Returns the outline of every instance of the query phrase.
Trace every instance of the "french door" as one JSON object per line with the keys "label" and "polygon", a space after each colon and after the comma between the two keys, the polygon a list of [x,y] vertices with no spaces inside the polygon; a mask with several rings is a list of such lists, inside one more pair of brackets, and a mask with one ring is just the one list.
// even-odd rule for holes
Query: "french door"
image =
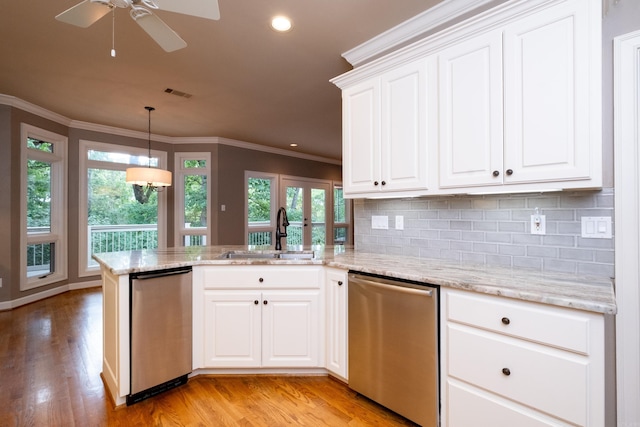
{"label": "french door", "polygon": [[330,181],[314,180],[308,180],[283,176],[280,182],[280,194],[278,207],[285,207],[289,223],[286,240],[287,246],[302,245],[319,245],[332,244],[332,226],[331,205],[332,201],[331,192],[331,185]]}

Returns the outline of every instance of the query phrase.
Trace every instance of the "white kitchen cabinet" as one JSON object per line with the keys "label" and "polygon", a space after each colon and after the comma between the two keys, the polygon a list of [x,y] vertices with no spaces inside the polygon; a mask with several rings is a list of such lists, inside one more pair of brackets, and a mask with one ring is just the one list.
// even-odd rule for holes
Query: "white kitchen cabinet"
{"label": "white kitchen cabinet", "polygon": [[502,31],[497,30],[457,43],[437,53],[438,68],[439,154],[440,187],[459,187],[502,183],[503,122],[502,95]]}
{"label": "white kitchen cabinet", "polygon": [[421,60],[410,63],[367,80],[347,89],[343,93],[343,153],[344,175],[343,182],[345,196],[350,197],[365,194],[402,192],[427,189],[428,168],[427,137],[427,70],[426,61]]}
{"label": "white kitchen cabinet", "polygon": [[194,286],[200,289],[204,298],[196,303],[202,307],[200,312],[194,312],[194,323],[199,316],[202,325],[194,328],[195,333],[201,333],[204,338],[194,339],[194,366],[205,368],[321,367],[324,363],[324,332],[323,299],[320,288],[322,276],[322,266],[285,266],[262,265],[258,266],[231,266],[197,267],[194,272]]}
{"label": "white kitchen cabinet", "polygon": [[326,268],[325,284],[326,292],[326,333],[327,337],[326,344],[326,366],[329,371],[336,376],[344,380],[348,380],[348,351],[347,328],[347,301],[348,271],[331,268]]}
{"label": "white kitchen cabinet", "polygon": [[442,425],[449,427],[488,425],[500,427],[523,426],[604,426],[604,316],[600,314],[443,288],[441,299],[441,361]]}
{"label": "white kitchen cabinet", "polygon": [[580,0],[570,0],[518,20],[505,26],[504,31],[505,134],[504,166],[506,173],[505,182],[512,183],[539,181],[588,180],[596,176],[592,156],[601,161],[599,146],[593,142],[601,139],[600,128],[593,124],[601,121],[600,109],[594,108],[600,97],[600,50],[595,50],[600,44],[597,28],[601,26],[600,14],[589,12],[601,7],[600,2]]}
{"label": "white kitchen cabinet", "polygon": [[440,155],[440,188],[523,184],[556,183],[556,188],[601,186],[600,128],[596,124],[600,117],[597,106],[599,97],[599,65],[592,47],[594,27],[601,25],[589,14],[594,2],[571,0],[530,14],[507,23],[501,28],[455,44],[438,53],[439,69]]}
{"label": "white kitchen cabinet", "polygon": [[491,192],[502,193],[602,187],[601,3],[596,0],[512,0],[381,57],[332,80],[343,90],[343,175],[346,197],[382,197]]}

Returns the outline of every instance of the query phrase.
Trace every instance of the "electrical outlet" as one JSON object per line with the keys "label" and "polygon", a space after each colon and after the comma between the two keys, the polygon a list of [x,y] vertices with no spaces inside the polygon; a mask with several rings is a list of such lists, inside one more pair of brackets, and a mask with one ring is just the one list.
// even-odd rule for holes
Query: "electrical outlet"
{"label": "electrical outlet", "polygon": [[2,286],[2,278],[0,278],[0,289]]}
{"label": "electrical outlet", "polygon": [[401,215],[396,215],[395,218],[395,226],[396,230],[403,230],[404,228],[404,217]]}
{"label": "electrical outlet", "polygon": [[546,219],[545,215],[533,214],[535,215],[531,215],[531,234],[544,235],[546,234]]}

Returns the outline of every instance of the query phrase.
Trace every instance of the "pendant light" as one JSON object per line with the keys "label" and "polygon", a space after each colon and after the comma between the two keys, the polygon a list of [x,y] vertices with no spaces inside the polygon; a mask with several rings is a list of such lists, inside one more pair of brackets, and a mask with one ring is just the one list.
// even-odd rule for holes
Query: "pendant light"
{"label": "pendant light", "polygon": [[148,112],[148,167],[132,167],[126,169],[126,184],[133,184],[133,189],[136,200],[142,204],[146,203],[153,191],[160,191],[159,188],[171,186],[172,175],[170,171],[151,167],[151,112],[155,110],[155,107],[146,106],[144,107]]}

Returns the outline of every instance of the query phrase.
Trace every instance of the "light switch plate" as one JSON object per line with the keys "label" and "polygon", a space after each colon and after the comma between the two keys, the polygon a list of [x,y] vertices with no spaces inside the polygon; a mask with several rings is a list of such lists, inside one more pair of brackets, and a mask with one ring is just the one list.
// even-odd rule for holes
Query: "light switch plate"
{"label": "light switch plate", "polygon": [[404,228],[404,219],[403,215],[396,215],[395,218],[395,229],[398,230],[403,230]]}
{"label": "light switch plate", "polygon": [[388,216],[384,215],[385,216],[379,216],[373,215],[372,218],[371,222],[372,226],[372,229],[388,229]]}
{"label": "light switch plate", "polygon": [[581,217],[582,232],[581,236],[584,238],[589,238],[612,239],[612,228],[611,217]]}

